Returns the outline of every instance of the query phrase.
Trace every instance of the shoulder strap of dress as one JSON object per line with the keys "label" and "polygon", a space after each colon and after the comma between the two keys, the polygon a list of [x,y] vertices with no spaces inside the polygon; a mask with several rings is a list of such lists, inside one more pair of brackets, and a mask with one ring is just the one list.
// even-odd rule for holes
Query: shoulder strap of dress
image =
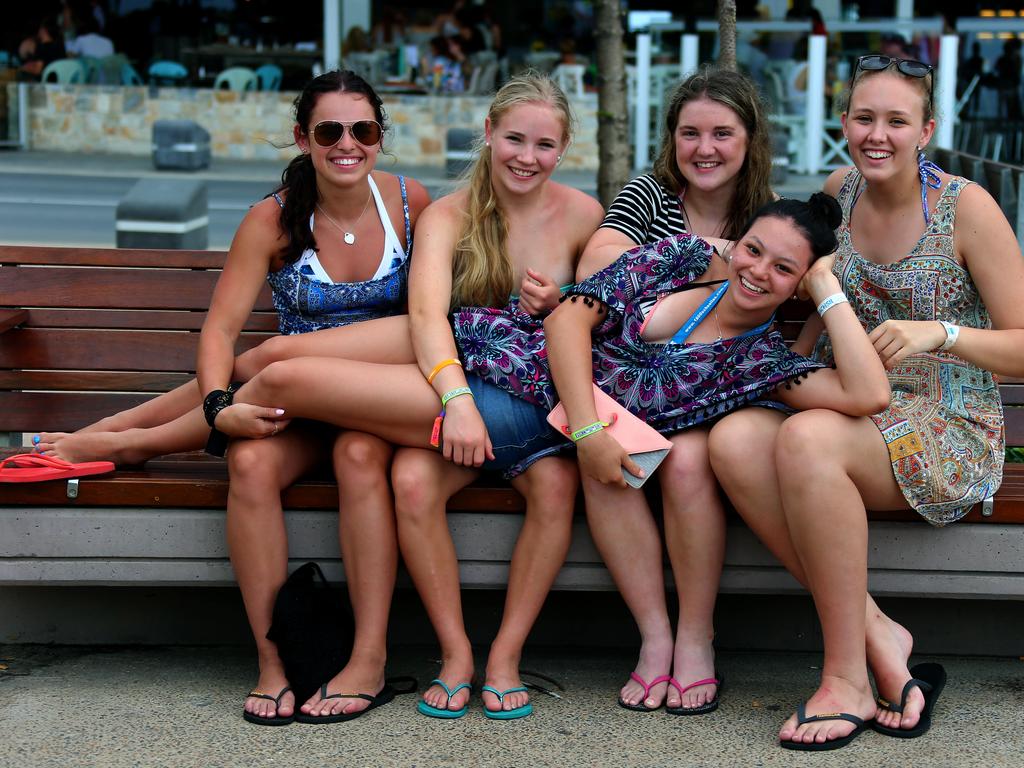
{"label": "shoulder strap of dress", "polygon": [[403,211],[405,227],[406,245],[406,253],[407,257],[411,253],[412,245],[412,235],[409,208],[407,190],[404,176],[400,174],[398,176],[400,187],[403,206]]}
{"label": "shoulder strap of dress", "polygon": [[284,208],[284,201],[278,193],[279,192],[275,192],[271,194],[275,200],[282,209]]}

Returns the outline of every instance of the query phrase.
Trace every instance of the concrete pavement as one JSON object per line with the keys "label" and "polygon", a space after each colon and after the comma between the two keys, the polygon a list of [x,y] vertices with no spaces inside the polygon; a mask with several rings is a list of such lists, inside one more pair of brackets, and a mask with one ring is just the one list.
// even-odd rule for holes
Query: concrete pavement
{"label": "concrete pavement", "polygon": [[[719,711],[702,717],[668,717],[663,712],[635,713],[614,706],[615,696],[635,658],[629,650],[529,650],[522,666],[559,679],[565,688],[560,701],[534,692],[535,714],[518,722],[494,722],[482,716],[479,696],[474,695],[468,716],[453,722],[428,719],[415,712],[415,696],[400,696],[393,703],[348,724],[262,728],[245,723],[239,714],[244,695],[256,676],[253,652],[235,647],[161,647],[139,648],[0,646],[0,746],[0,765],[23,768],[154,766],[235,766],[279,768],[289,766],[663,766],[901,766],[1017,768],[1024,762],[1024,742],[1019,723],[1024,701],[1024,664],[1018,659],[938,658],[949,672],[949,682],[937,705],[934,728],[920,740],[897,740],[868,731],[844,749],[827,753],[794,753],[774,744],[778,727],[817,680],[820,658],[817,654],[721,653],[718,662],[726,679]],[[428,648],[405,646],[393,652],[388,673],[417,675],[421,691],[437,669]]]}

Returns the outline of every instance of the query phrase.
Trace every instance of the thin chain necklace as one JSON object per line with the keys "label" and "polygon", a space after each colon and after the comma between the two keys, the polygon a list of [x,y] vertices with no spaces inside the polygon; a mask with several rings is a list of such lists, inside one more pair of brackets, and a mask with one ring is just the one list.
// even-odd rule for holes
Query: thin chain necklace
{"label": "thin chain necklace", "polygon": [[345,228],[329,215],[323,207],[317,202],[316,208],[323,214],[330,223],[343,233],[343,240],[348,245],[352,245],[356,242],[356,237],[353,231],[358,225],[368,206],[369,201],[372,196],[372,189],[368,194],[366,202],[362,211],[350,229]]}
{"label": "thin chain necklace", "polygon": [[722,341],[723,337],[718,315],[717,304],[716,304],[713,311],[717,333],[718,333],[718,341]]}

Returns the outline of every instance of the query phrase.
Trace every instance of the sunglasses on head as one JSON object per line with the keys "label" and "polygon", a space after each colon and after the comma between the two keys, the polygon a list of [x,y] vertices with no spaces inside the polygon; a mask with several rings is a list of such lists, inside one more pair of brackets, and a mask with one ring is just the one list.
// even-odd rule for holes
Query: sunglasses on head
{"label": "sunglasses on head", "polygon": [[[923,62],[911,59],[905,59],[876,54],[869,54],[858,58],[851,79],[851,90],[858,71],[883,71],[894,65],[899,72],[909,77],[924,78],[933,73],[933,67]],[[930,82],[930,100],[933,101],[934,93],[934,76]]]}
{"label": "sunglasses on head", "polygon": [[332,120],[325,120],[316,124],[311,133],[313,139],[320,147],[332,147],[342,139],[347,128],[356,142],[365,146],[373,146],[380,142],[383,130],[380,124],[373,120],[362,120],[351,122],[343,122]]}

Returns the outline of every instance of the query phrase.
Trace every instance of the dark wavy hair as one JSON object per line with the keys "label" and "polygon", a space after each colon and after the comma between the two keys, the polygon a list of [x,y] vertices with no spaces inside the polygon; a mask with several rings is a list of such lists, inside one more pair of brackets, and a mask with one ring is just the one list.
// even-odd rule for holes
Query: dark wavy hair
{"label": "dark wavy hair", "polygon": [[823,192],[816,192],[806,201],[782,198],[769,203],[758,209],[747,223],[744,232],[748,231],[758,219],[768,217],[774,217],[791,221],[807,240],[812,252],[812,262],[818,258],[831,254],[836,250],[838,243],[835,231],[842,222],[842,213],[840,205],[834,197]]}
{"label": "dark wavy hair", "polygon": [[742,224],[748,221],[755,211],[773,198],[770,182],[772,159],[770,128],[765,108],[756,86],[749,78],[737,72],[711,67],[703,67],[682,81],[670,97],[667,105],[661,147],[653,166],[653,173],[662,185],[678,194],[685,190],[686,182],[678,166],[675,148],[675,135],[681,110],[690,101],[706,98],[730,108],[739,118],[747,131],[747,147],[743,164],[737,175],[737,184],[722,236],[733,241],[743,234]]}
{"label": "dark wavy hair", "polygon": [[[279,220],[281,228],[288,236],[288,243],[282,248],[281,257],[288,263],[294,262],[308,249],[317,250],[315,239],[309,227],[309,220],[319,199],[316,175],[310,154],[303,153],[293,159],[282,173],[281,182],[275,193],[285,192],[284,201]],[[324,94],[337,92],[359,94],[366,98],[372,107],[377,121],[386,132],[388,128],[387,117],[381,100],[370,84],[357,74],[349,70],[333,70],[314,78],[303,90],[295,100],[293,105],[296,123],[304,134],[309,135],[312,113],[320,97]]]}

